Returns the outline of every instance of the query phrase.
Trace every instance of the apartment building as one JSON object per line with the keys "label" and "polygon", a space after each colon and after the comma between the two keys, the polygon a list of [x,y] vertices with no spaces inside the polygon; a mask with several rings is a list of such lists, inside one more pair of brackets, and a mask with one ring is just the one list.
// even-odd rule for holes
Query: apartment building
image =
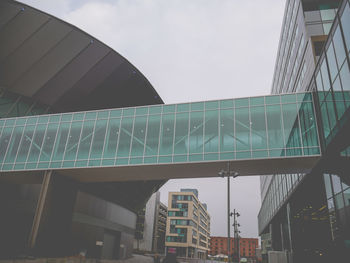
{"label": "apartment building", "polygon": [[166,231],[166,253],[176,253],[179,257],[202,258],[206,258],[209,250],[210,238],[210,216],[207,210],[206,204],[200,202],[198,198],[198,189],[181,189],[180,192],[169,192],[168,207],[168,213]]}
{"label": "apartment building", "polygon": [[[258,247],[258,239],[256,238],[239,238],[239,253],[240,257],[251,258],[255,258],[256,256],[256,250]],[[209,254],[212,256],[223,254],[226,255],[228,254],[227,243],[227,237],[216,236],[212,236],[211,238],[210,236],[210,249]],[[236,243],[234,238],[230,238],[230,255],[233,255],[235,252],[235,245]]]}

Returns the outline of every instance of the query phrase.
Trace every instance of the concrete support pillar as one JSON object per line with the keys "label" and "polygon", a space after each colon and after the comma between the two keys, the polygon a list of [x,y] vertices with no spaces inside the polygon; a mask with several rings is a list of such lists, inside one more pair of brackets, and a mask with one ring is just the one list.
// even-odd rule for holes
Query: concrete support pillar
{"label": "concrete support pillar", "polygon": [[28,248],[30,249],[34,249],[36,242],[39,230],[40,223],[43,221],[44,213],[44,209],[46,208],[45,204],[47,201],[49,187],[51,179],[52,171],[46,171],[44,175],[42,184],[38,201],[35,213],[31,230],[29,237],[28,244]]}
{"label": "concrete support pillar", "polygon": [[32,254],[39,256],[55,257],[72,253],[73,252],[68,250],[72,247],[70,243],[72,239],[70,236],[73,211],[77,192],[77,186],[75,182],[51,171],[46,171],[44,176],[38,201],[28,242],[28,247]]}

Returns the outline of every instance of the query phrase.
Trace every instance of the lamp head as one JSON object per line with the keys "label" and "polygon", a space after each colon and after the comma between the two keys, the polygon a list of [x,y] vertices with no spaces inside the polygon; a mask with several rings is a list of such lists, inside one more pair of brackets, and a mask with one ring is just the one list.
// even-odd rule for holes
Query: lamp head
{"label": "lamp head", "polygon": [[224,170],[220,170],[218,174],[220,177],[224,177],[225,175],[225,171]]}

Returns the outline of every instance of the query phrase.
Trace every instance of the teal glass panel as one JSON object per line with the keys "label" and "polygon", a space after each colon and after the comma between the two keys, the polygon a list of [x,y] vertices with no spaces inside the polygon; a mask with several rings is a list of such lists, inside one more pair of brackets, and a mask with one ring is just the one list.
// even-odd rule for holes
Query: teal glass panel
{"label": "teal glass panel", "polygon": [[190,132],[189,143],[190,153],[202,153],[203,151],[203,112],[198,111],[200,112],[191,112],[190,115]]}
{"label": "teal glass panel", "polygon": [[14,164],[5,164],[7,163],[3,164],[2,169],[4,171],[9,171],[13,169]]}
{"label": "teal glass panel", "polygon": [[156,114],[161,113],[162,107],[160,106],[151,106],[149,109],[149,114]]}
{"label": "teal glass panel", "polygon": [[27,161],[30,162],[37,162],[37,161],[39,158],[40,153],[47,125],[45,124],[38,124],[36,127],[33,139],[28,157]]}
{"label": "teal glass panel", "polygon": [[219,111],[217,110],[209,110],[205,112],[205,121],[204,126],[205,124],[204,137],[204,152],[218,152],[219,150]]}
{"label": "teal glass panel", "polygon": [[97,116],[97,112],[86,112],[85,116],[85,120],[95,120]]}
{"label": "teal glass panel", "polygon": [[25,124],[26,120],[27,119],[22,118],[18,118],[16,121],[16,126],[23,125]]}
{"label": "teal glass panel", "polygon": [[14,128],[10,142],[8,146],[7,152],[4,163],[14,163],[20,142],[22,137],[23,131],[24,130],[23,126],[18,126]]}
{"label": "teal glass panel", "polygon": [[204,108],[204,102],[197,102],[189,104],[191,105],[191,111],[203,110]]}
{"label": "teal glass panel", "polygon": [[187,112],[185,113],[177,113],[176,116],[175,136],[174,147],[174,154],[187,154],[188,152],[188,138],[189,129],[188,131],[189,121],[189,113]]}
{"label": "teal glass panel", "polygon": [[27,120],[26,124],[28,125],[29,124],[36,124],[37,123],[37,119],[39,118],[35,117],[29,117]]}
{"label": "teal glass panel", "polygon": [[252,148],[253,150],[262,149],[267,149],[266,125],[265,108],[264,106],[263,106],[259,106],[255,107],[251,107],[250,109],[251,119],[251,134]]}
{"label": "teal glass panel", "polygon": [[312,102],[312,93],[300,93],[296,94],[297,96],[297,101],[301,102],[306,101],[304,102],[308,101]]}
{"label": "teal glass panel", "polygon": [[[82,120],[84,119],[84,113],[79,113],[81,112],[77,113],[74,113],[73,117],[73,121]],[[51,122],[51,118],[50,116],[50,120]],[[57,115],[56,117],[58,117]]]}
{"label": "teal glass panel", "polygon": [[281,98],[281,103],[295,103],[296,101],[296,94],[285,94],[287,95],[282,95]]}
{"label": "teal glass panel", "polygon": [[83,124],[83,126],[81,136],[79,143],[78,153],[77,156],[77,160],[86,159],[90,158],[89,157],[89,155],[91,144],[95,122],[95,121],[90,120],[92,121],[85,121]]}
{"label": "teal glass panel", "polygon": [[175,112],[175,106],[177,105],[164,105],[163,108],[163,113],[170,113]]}
{"label": "teal glass panel", "polygon": [[35,169],[37,165],[37,163],[26,163],[25,165],[25,169]]}
{"label": "teal glass panel", "polygon": [[103,119],[108,118],[109,114],[109,111],[99,111],[97,114],[97,119]]}
{"label": "teal glass panel", "polygon": [[16,165],[15,163],[14,170],[23,170],[25,165],[24,163],[17,163]]}
{"label": "teal glass panel", "polygon": [[[88,165],[88,161],[87,160],[84,160],[80,161],[76,161],[75,163],[75,167],[86,167]],[[114,160],[113,163],[114,165]]]}
{"label": "teal glass panel", "polygon": [[311,146],[318,146],[318,140],[316,122],[314,114],[313,105],[311,102],[307,102],[301,104],[299,111],[300,122],[301,128],[303,145],[304,147]]}
{"label": "teal glass panel", "polygon": [[268,157],[268,152],[267,150],[264,150],[260,151],[253,151],[252,154],[252,158],[264,158]]}
{"label": "teal glass panel", "polygon": [[123,114],[122,112],[123,117],[130,116],[134,116],[135,108],[126,108],[124,109],[123,110]]}
{"label": "teal glass panel", "polygon": [[349,4],[346,4],[346,6],[344,10],[340,20],[341,20],[341,24],[343,29],[344,36],[348,53],[350,50],[350,11]]}
{"label": "teal glass panel", "polygon": [[143,160],[143,158],[141,157],[132,157],[134,158],[130,158],[129,164],[142,164]]}
{"label": "teal glass panel", "polygon": [[39,163],[37,167],[40,169],[48,168],[49,166],[49,162],[42,162],[40,163]]}
{"label": "teal glass panel", "polygon": [[65,168],[70,168],[74,167],[74,161],[64,161],[62,167]]}
{"label": "teal glass panel", "polygon": [[[72,114],[63,114],[61,117],[61,121],[71,121],[72,119]],[[92,113],[88,113],[85,115],[92,114],[97,114],[94,112]],[[39,121],[38,122],[39,124]]]}
{"label": "teal glass panel", "polygon": [[345,62],[340,71],[340,78],[342,86],[343,92],[344,90],[344,95],[346,102],[347,107],[349,107],[350,105],[350,73],[349,68],[347,62],[346,64]]}
{"label": "teal glass panel", "polygon": [[116,160],[116,164],[117,166],[122,165],[127,165],[128,163],[128,158],[120,158]]}
{"label": "teal glass panel", "polygon": [[173,158],[173,162],[180,163],[178,162],[184,163],[182,162],[187,162],[187,155],[175,155]]}
{"label": "teal glass panel", "polygon": [[[343,92],[339,91],[335,91],[334,93],[333,91],[333,95],[335,99],[334,103],[336,108],[338,120],[340,120],[342,117],[346,109],[345,104],[343,97]],[[339,78],[337,78],[336,82],[338,82],[339,84],[340,85]]]}
{"label": "teal glass panel", "polygon": [[136,108],[136,115],[144,115],[148,114],[148,107],[139,107],[141,108]]}
{"label": "teal glass panel", "polygon": [[15,119],[7,119],[5,123],[5,126],[13,126],[15,123]]}
{"label": "teal glass panel", "polygon": [[48,122],[49,118],[49,116],[39,116],[38,123],[44,123],[44,124]]}
{"label": "teal glass panel", "polygon": [[[328,114],[330,127],[331,130],[336,126],[337,122],[336,114],[335,110],[334,103],[333,101],[328,101],[326,102]],[[330,93],[329,96],[331,95]]]}
{"label": "teal glass panel", "polygon": [[39,160],[41,162],[50,161],[54,144],[59,125],[58,123],[50,123],[47,128],[47,130],[44,139]]}
{"label": "teal glass panel", "polygon": [[235,99],[235,105],[236,109],[238,107],[248,107],[249,105],[249,99],[247,98],[241,98],[239,99]]}
{"label": "teal glass panel", "polygon": [[75,160],[81,132],[82,126],[82,122],[80,121],[76,122],[73,122],[71,126],[68,138],[68,140],[65,151],[64,160]]}
{"label": "teal glass panel", "polygon": [[[316,74],[316,82],[317,90],[320,91],[318,94],[321,94],[321,91],[325,90],[323,88],[323,84],[321,75],[321,71],[318,71]],[[324,99],[320,98],[318,99],[321,101]]]}
{"label": "teal glass panel", "polygon": [[[280,105],[269,105],[267,106],[266,107],[267,123],[268,137],[268,145],[269,149],[279,148],[283,148],[284,146],[283,134],[282,119],[281,109]],[[266,99],[268,98],[267,96]]]}
{"label": "teal glass panel", "polygon": [[325,138],[327,138],[330,133],[331,128],[330,128],[328,115],[327,110],[326,103],[322,103],[321,106],[321,112],[323,128]]}
{"label": "teal glass panel", "polygon": [[326,91],[330,90],[330,81],[327,68],[326,60],[323,60],[322,64],[321,62],[321,72],[322,80],[324,91]]}
{"label": "teal glass panel", "polygon": [[172,156],[159,156],[158,164],[159,163],[171,163],[172,161]]}
{"label": "teal glass panel", "polygon": [[102,166],[113,166],[114,165],[114,161],[116,160],[113,159],[102,159]]}
{"label": "teal glass panel", "polygon": [[228,151],[231,152],[235,150],[235,146],[234,125],[234,109],[225,109],[220,111],[220,152]]}
{"label": "teal glass panel", "polygon": [[234,107],[234,100],[230,99],[231,100],[221,100],[220,103],[220,108],[222,109],[226,108],[230,108]]}
{"label": "teal glass panel", "polygon": [[125,157],[129,156],[131,140],[133,123],[133,118],[129,117],[123,117],[122,121],[121,122],[120,136],[118,145],[117,156],[120,157]]}
{"label": "teal glass panel", "polygon": [[109,120],[106,136],[104,150],[103,157],[106,158],[115,158],[116,154],[118,140],[120,132],[120,119],[118,118],[114,118]]}
{"label": "teal glass panel", "polygon": [[236,159],[250,159],[251,157],[251,152],[249,151],[243,151],[241,152],[236,152]]}
{"label": "teal glass panel", "polygon": [[264,97],[254,97],[250,98],[250,106],[257,106],[264,105]]}
{"label": "teal glass panel", "polygon": [[250,139],[250,125],[249,112],[249,108],[236,108],[235,111],[235,129],[236,149],[238,151],[247,150],[251,150]]}
{"label": "teal glass panel", "polygon": [[121,117],[122,110],[118,109],[114,110],[111,110],[110,115],[111,119],[112,118],[118,117],[117,118]]}
{"label": "teal glass panel", "polygon": [[7,149],[11,136],[13,128],[11,127],[5,127],[2,132],[1,134],[0,141],[0,164],[3,163],[3,162]]}
{"label": "teal glass panel", "polygon": [[[49,122],[59,122],[61,117],[61,115],[54,115],[50,116]],[[81,114],[83,115],[82,112]],[[28,125],[28,120],[27,123]]]}
{"label": "teal glass panel", "polygon": [[301,147],[300,134],[299,121],[298,114],[296,108],[296,104],[285,104],[283,105],[282,106],[283,117],[284,129],[284,135],[287,146],[289,148]]}
{"label": "teal glass panel", "polygon": [[96,159],[92,160],[89,160],[88,162],[88,166],[93,167],[100,166],[101,160],[99,159],[96,160]]}
{"label": "teal glass panel", "polygon": [[335,51],[338,64],[338,65],[340,68],[346,58],[345,49],[343,42],[342,36],[340,31],[340,27],[338,26],[334,34],[333,38],[333,42]]}
{"label": "teal glass panel", "polygon": [[219,160],[219,154],[217,153],[206,153],[208,154],[204,154],[204,160],[209,161],[213,160],[211,161]]}
{"label": "teal glass panel", "polygon": [[177,112],[184,112],[189,111],[189,104],[178,104],[177,107]]}
{"label": "teal glass panel", "polygon": [[144,152],[145,144],[146,124],[147,120],[147,116],[139,116],[135,118],[133,134],[132,147],[131,152],[131,156],[143,156]]}
{"label": "teal glass panel", "polygon": [[234,160],[235,158],[235,153],[233,152],[221,152],[220,155],[220,160]]}
{"label": "teal glass panel", "polygon": [[276,96],[266,96],[265,99],[265,103],[268,104],[280,104],[280,96],[278,95],[274,95]]}
{"label": "teal glass panel", "polygon": [[52,160],[55,161],[63,160],[63,157],[67,140],[70,126],[70,123],[61,123],[59,129],[57,136],[56,135],[56,140],[53,153],[53,157]]}
{"label": "teal glass panel", "polygon": [[101,120],[97,120],[95,126],[93,138],[90,155],[89,159],[97,159],[101,158],[103,150],[105,139],[107,124],[107,120],[105,119]]}
{"label": "teal glass panel", "polygon": [[333,48],[333,44],[331,44],[328,49],[326,53],[327,57],[328,64],[329,68],[329,70],[331,77],[331,82],[333,82],[338,72],[338,70],[335,55]]}
{"label": "teal glass panel", "polygon": [[173,114],[166,114],[162,115],[162,127],[160,135],[160,144],[159,155],[165,155],[172,154],[173,152],[173,147],[174,131],[174,127],[175,115]]}
{"label": "teal glass panel", "polygon": [[189,157],[189,161],[192,162],[202,161],[203,159],[203,154],[190,154]]}
{"label": "teal glass panel", "polygon": [[219,104],[218,101],[207,101],[209,102],[205,102],[205,108],[206,110],[211,109],[217,109],[219,108]]}
{"label": "teal glass panel", "polygon": [[147,164],[152,164],[157,163],[157,157],[145,157],[144,159],[144,163]]}
{"label": "teal glass panel", "polygon": [[[30,125],[26,126],[24,131],[22,140],[18,150],[16,162],[24,162],[26,161],[30,146],[33,138],[35,127],[34,125]],[[0,143],[0,147],[2,147],[1,141]],[[1,160],[1,156],[0,154],[0,158]]]}
{"label": "teal glass panel", "polygon": [[159,115],[150,115],[148,119],[147,131],[146,144],[145,152],[145,156],[158,155],[159,138],[160,128],[160,124],[161,116]]}

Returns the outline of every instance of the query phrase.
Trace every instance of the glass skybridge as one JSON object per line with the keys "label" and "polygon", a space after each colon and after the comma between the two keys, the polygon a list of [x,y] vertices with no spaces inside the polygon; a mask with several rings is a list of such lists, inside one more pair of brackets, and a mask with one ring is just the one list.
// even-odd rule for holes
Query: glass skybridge
{"label": "glass skybridge", "polygon": [[246,165],[254,165],[251,160],[265,160],[314,157],[320,156],[320,146],[312,93],[291,94],[210,101],[104,110],[0,119],[0,172],[62,169],[115,167],[201,163],[236,161],[248,161]]}

